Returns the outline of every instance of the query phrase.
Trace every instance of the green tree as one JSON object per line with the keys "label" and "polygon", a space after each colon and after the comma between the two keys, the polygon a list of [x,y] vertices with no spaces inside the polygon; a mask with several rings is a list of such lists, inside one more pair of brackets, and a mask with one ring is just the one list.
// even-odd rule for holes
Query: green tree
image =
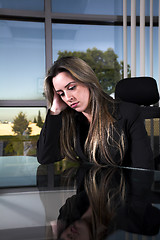
{"label": "green tree", "polygon": [[10,142],[7,142],[7,144],[4,149],[5,153],[5,155],[16,155],[14,149],[12,141],[8,141]]}
{"label": "green tree", "polygon": [[36,125],[41,128],[42,128],[43,124],[43,121],[42,120],[40,111],[39,110],[37,120],[37,124]]}
{"label": "green tree", "polygon": [[[120,70],[121,75],[121,79],[125,78],[124,77],[124,62],[122,61],[120,62],[121,68],[121,72]],[[129,64],[127,64],[127,77],[131,77],[131,69]]]}
{"label": "green tree", "polygon": [[36,117],[34,117],[33,123],[37,123]]}
{"label": "green tree", "polygon": [[68,51],[59,51],[58,54],[58,58],[60,58],[66,56],[73,56],[78,57],[82,59],[87,62],[94,71],[102,86],[104,90],[105,91],[109,94],[113,93],[115,89],[115,87],[117,83],[121,78],[121,66],[117,59],[118,59],[118,56],[117,56],[112,48],[109,48],[105,51],[104,52],[94,47],[95,48],[89,49],[87,49],[86,52],[80,51],[76,51],[72,52]]}
{"label": "green tree", "polygon": [[19,116],[16,116],[13,122],[13,126],[12,129],[17,135],[21,135],[21,137],[27,128],[28,133],[29,135],[31,131],[32,130],[28,127],[29,123],[26,117],[26,115],[22,112],[21,112],[17,115]]}
{"label": "green tree", "polygon": [[4,150],[5,150],[5,155],[14,156],[16,155],[17,156],[23,155],[23,151],[24,147],[23,140],[22,141],[23,136],[19,135],[18,135],[13,139],[15,140],[12,140],[8,141],[8,142]]}

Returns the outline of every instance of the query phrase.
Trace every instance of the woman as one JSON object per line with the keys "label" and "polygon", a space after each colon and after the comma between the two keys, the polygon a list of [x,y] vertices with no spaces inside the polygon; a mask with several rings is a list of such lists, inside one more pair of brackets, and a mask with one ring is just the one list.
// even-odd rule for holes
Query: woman
{"label": "woman", "polygon": [[80,59],[75,57],[63,57],[55,62],[49,71],[45,80],[45,91],[49,104],[49,110],[43,127],[40,136],[37,146],[37,155],[39,163],[43,164],[58,161],[64,158],[76,160],[80,162],[85,161],[89,161],[98,164],[103,164],[120,165],[144,168],[153,168],[153,159],[148,137],[145,128],[144,123],[140,115],[140,110],[138,106],[130,103],[121,102],[113,99],[104,92],[94,72],[87,63]]}

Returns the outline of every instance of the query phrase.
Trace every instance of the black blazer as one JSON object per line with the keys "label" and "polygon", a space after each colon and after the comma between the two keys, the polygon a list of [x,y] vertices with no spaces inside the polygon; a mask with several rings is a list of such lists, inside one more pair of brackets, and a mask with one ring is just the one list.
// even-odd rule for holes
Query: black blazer
{"label": "black blazer", "polygon": [[[116,104],[116,111],[112,114],[116,120],[116,125],[117,129],[123,129],[125,136],[125,144],[126,148],[125,155],[123,161],[123,165],[126,166],[138,168],[153,169],[154,167],[152,150],[150,145],[148,136],[145,128],[144,121],[141,116],[141,112],[139,106],[135,104],[125,102],[121,102]],[[60,132],[61,128],[62,120],[61,114],[57,115],[50,115],[50,111],[48,111],[45,122],[41,131],[39,139],[37,143],[37,159],[40,164],[45,164],[52,163],[58,161],[62,159],[60,152]],[[87,157],[84,154],[83,149],[83,145],[87,135],[89,126],[86,119],[83,114],[75,111],[75,115],[77,136],[77,143],[76,152],[82,161],[88,161]],[[119,154],[114,147],[110,147],[110,152],[113,159],[119,164]],[[112,112],[112,108],[108,110]]]}

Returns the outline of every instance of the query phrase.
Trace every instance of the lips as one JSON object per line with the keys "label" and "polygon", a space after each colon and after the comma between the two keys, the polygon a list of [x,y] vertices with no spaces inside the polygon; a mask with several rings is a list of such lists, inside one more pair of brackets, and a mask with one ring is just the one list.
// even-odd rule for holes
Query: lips
{"label": "lips", "polygon": [[74,234],[79,234],[77,227],[73,224],[71,227],[71,232]]}
{"label": "lips", "polygon": [[76,108],[79,103],[80,102],[75,102],[77,103],[73,103],[69,106],[72,108]]}

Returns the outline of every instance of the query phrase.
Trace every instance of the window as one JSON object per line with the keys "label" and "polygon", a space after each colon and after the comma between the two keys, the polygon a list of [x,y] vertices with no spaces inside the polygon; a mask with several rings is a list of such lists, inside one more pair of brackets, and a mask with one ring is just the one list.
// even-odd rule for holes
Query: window
{"label": "window", "polygon": [[[1,115],[0,116],[1,126],[12,121],[21,112],[27,116],[27,121],[34,121],[34,117],[28,117],[29,112],[34,112],[33,116],[37,116],[39,109],[43,122],[46,111],[46,103],[43,92],[43,83],[46,72],[57,58],[66,54],[72,55],[77,53],[87,59],[89,54],[93,58],[95,65],[89,63],[96,73],[103,87],[108,93],[113,95],[115,85],[118,80],[123,77],[123,0],[85,0],[79,1],[67,0],[0,0],[0,77],[1,81],[0,96],[0,107]],[[159,5],[158,0],[154,0],[153,11],[153,26],[153,75],[157,82],[159,77],[158,68],[158,56],[157,51],[158,47],[158,11]],[[146,23],[145,32],[146,36],[145,47],[145,73],[149,76],[149,56],[149,28],[150,0],[145,0],[145,7]],[[127,53],[128,73],[131,74],[131,29],[131,17],[131,1],[127,0],[127,45],[126,43]],[[139,75],[140,71],[139,67],[140,63],[139,59],[140,55],[140,30],[139,26],[140,6],[140,1],[136,0],[136,19],[137,23],[136,30],[136,74]],[[109,61],[109,65],[105,64],[106,69],[113,74],[105,75],[104,79],[96,68],[98,64],[107,52],[111,60],[111,56],[115,57],[114,61]],[[7,130],[2,135],[2,130],[0,130],[1,142],[7,135]],[[7,118],[8,111],[12,119]],[[101,73],[106,72],[102,68]],[[10,135],[11,140],[14,137]],[[4,154],[4,148],[2,155]]]}
{"label": "window", "polygon": [[43,11],[44,9],[44,1],[42,0],[0,0],[0,8],[10,9],[21,10],[32,10]]}
{"label": "window", "polygon": [[38,138],[45,119],[46,112],[46,108],[21,108],[15,107],[13,108],[0,108],[1,115],[0,126],[0,160],[4,156],[17,156],[29,156],[36,157],[36,147]]}
{"label": "window", "polygon": [[1,77],[2,81],[0,91],[1,100],[28,100],[40,100],[44,99],[43,94],[43,81],[45,74],[45,54],[44,27],[43,23],[32,22],[14,21],[1,20],[0,23],[0,47],[1,51],[0,58],[0,67]]}
{"label": "window", "polygon": [[[121,71],[121,61],[123,60],[122,31],[122,26],[104,26],[92,25],[68,24],[52,24],[53,38],[53,59],[54,61],[59,57],[66,55],[73,55],[75,54],[87,62],[95,71],[105,91],[109,94],[113,94],[115,85],[122,77],[120,73]],[[105,70],[105,77],[101,75]],[[105,66],[103,65],[105,60]]]}
{"label": "window", "polygon": [[83,0],[79,1],[71,0],[52,0],[52,11],[56,13],[58,12],[61,13],[67,13],[86,14],[99,14],[104,15],[102,14],[109,15],[122,15],[123,13],[123,0],[111,0],[113,1],[107,0],[87,0],[89,1]]}

